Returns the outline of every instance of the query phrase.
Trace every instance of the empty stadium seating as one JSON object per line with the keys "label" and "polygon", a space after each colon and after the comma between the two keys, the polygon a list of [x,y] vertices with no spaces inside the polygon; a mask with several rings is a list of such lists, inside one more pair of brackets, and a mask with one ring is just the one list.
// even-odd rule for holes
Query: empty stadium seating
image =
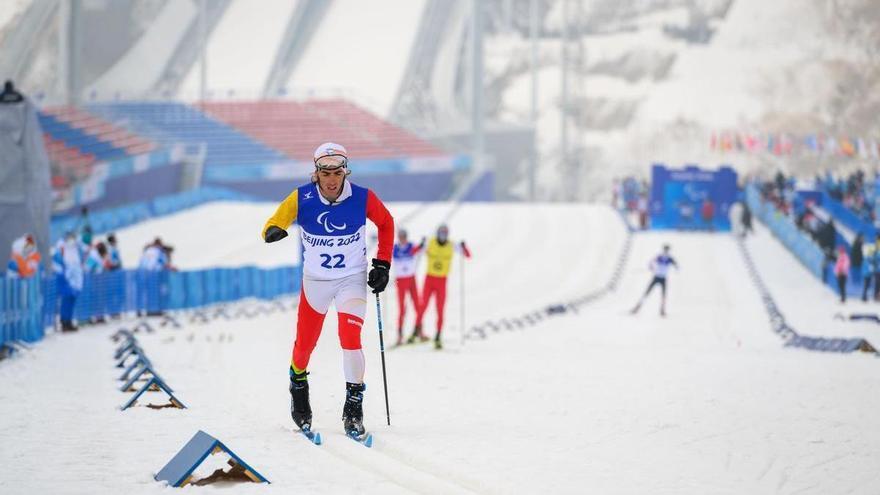
{"label": "empty stadium seating", "polygon": [[299,102],[287,101],[234,102],[215,102],[202,104],[201,108],[208,114],[233,126],[266,144],[285,153],[290,158],[310,161],[314,148],[322,142],[331,141],[345,145],[353,159],[388,158],[440,155],[444,153],[431,144],[404,130],[391,124],[347,101],[335,99]]}
{"label": "empty stadium seating", "polygon": [[155,144],[76,107],[46,107],[38,113],[38,119],[44,134],[44,140],[50,160],[71,176],[84,176],[88,174],[93,163],[100,160],[110,161],[151,151],[156,148]]}
{"label": "empty stadium seating", "polygon": [[206,165],[262,163],[283,159],[282,154],[190,106],[181,103],[165,102],[125,102],[123,103],[102,103],[89,106],[89,110],[114,123],[124,126],[165,146],[181,143],[206,145]]}

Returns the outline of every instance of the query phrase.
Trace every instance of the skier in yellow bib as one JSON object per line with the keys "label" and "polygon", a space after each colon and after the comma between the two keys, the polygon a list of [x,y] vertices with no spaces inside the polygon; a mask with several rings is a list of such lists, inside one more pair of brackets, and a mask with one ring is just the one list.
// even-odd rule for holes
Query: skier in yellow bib
{"label": "skier in yellow bib", "polygon": [[466,258],[470,258],[470,253],[466,245],[463,241],[456,245],[448,240],[448,227],[444,224],[438,228],[436,237],[432,238],[426,247],[427,267],[427,272],[423,286],[421,302],[418,309],[415,330],[412,336],[408,339],[408,343],[413,343],[417,339],[424,341],[428,339],[422,332],[422,323],[427,307],[432,295],[435,296],[435,301],[437,316],[437,329],[434,341],[437,349],[442,349],[441,336],[443,323],[446,294],[446,283],[455,250],[459,250]]}

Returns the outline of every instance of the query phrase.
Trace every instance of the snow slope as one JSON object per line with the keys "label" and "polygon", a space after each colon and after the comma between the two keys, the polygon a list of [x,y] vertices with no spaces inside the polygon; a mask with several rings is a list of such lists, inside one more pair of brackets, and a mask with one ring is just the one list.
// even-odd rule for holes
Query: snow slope
{"label": "snow slope", "polygon": [[[245,0],[233,0],[209,38],[207,50],[207,76],[209,88],[215,96],[225,97],[228,90],[235,90],[237,95],[255,98],[262,90],[272,66],[277,49],[291,15],[297,5],[297,1],[281,0],[263,0],[256,9],[253,2]],[[198,95],[200,70],[198,61],[192,67],[180,88],[180,95],[192,98]]]}
{"label": "snow slope", "polygon": [[288,89],[294,93],[314,91],[320,94],[329,90],[349,90],[356,96],[366,96],[366,101],[358,102],[368,106],[370,110],[383,117],[387,115],[406,67],[410,49],[418,27],[425,0],[399,0],[379,2],[363,2],[356,0],[337,0],[332,3],[322,21],[321,27],[307,46],[288,83]]}
{"label": "snow slope", "polygon": [[[490,334],[488,340],[460,342],[457,319],[460,264],[453,267],[443,353],[424,346],[403,347],[386,352],[392,425],[386,427],[374,307],[369,303],[363,340],[367,361],[366,425],[377,435],[371,451],[342,437],[339,418],[344,395],[341,357],[332,313],[310,364],[312,405],[326,444],[317,448],[291,432],[286,376],[295,317],[293,311],[245,321],[217,321],[138,337],[152,360],[189,410],[115,409],[128,395],[117,392],[109,335],[116,327],[91,328],[74,335],[51,335],[27,355],[0,363],[0,443],[2,493],[160,493],[164,488],[151,478],[199,428],[218,437],[271,481],[271,486],[236,485],[235,493],[760,493],[875,493],[880,489],[878,395],[868,392],[880,385],[877,358],[861,355],[822,354],[784,348],[771,330],[733,239],[722,234],[637,233],[618,291],[573,315],[561,316],[525,330]],[[472,322],[523,311],[557,298],[574,297],[604,284],[626,236],[616,214],[601,205],[463,205],[449,221],[452,238],[468,240],[475,257],[466,264],[467,319]],[[668,242],[682,269],[671,276],[667,319],[657,317],[657,294],[653,294],[636,317],[627,314],[651,277],[646,264]],[[407,225],[413,237],[429,232],[452,211],[447,204],[420,206]],[[750,242],[758,265],[779,264],[782,273],[788,256],[760,235]],[[782,307],[791,320],[802,307],[822,304],[828,294],[802,291],[799,302]],[[394,289],[387,294],[386,337],[393,335]],[[768,269],[768,285],[776,297],[785,280]],[[194,228],[191,219],[180,215],[178,229]],[[202,211],[203,224],[215,218]]]}

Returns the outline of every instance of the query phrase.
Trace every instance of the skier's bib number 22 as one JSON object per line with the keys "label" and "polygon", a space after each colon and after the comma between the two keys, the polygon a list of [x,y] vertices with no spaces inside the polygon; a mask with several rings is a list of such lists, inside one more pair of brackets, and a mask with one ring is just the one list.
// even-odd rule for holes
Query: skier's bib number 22
{"label": "skier's bib number 22", "polygon": [[344,255],[340,254],[334,255],[324,254],[320,254],[320,256],[323,260],[321,264],[322,267],[330,269],[337,268],[345,268],[344,259],[345,261]]}

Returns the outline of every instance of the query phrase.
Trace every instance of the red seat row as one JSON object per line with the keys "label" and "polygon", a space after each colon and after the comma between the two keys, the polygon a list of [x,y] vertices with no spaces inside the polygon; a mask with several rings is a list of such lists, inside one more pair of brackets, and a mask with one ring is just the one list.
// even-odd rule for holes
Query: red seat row
{"label": "red seat row", "polygon": [[316,145],[326,141],[338,142],[346,147],[352,157],[361,159],[396,158],[419,156],[435,156],[445,154],[439,148],[411,133],[382,119],[350,102],[343,100],[321,100],[300,102],[276,100],[253,102],[216,102],[199,105],[203,111],[295,159],[309,160]]}

